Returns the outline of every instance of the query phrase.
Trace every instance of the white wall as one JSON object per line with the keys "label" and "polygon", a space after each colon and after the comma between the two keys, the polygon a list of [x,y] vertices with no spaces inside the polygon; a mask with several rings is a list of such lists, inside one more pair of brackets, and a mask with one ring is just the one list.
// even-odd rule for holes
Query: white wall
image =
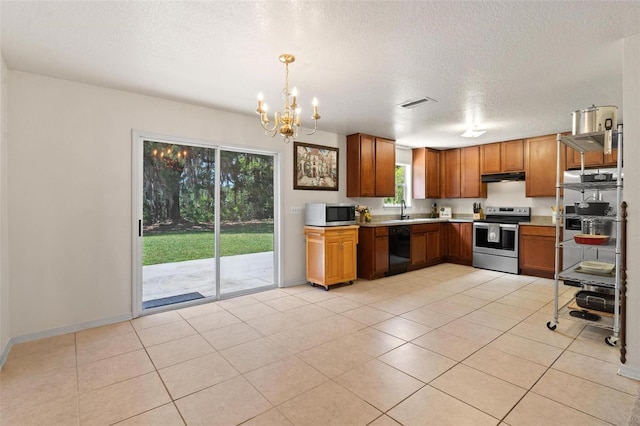
{"label": "white wall", "polygon": [[624,172],[624,197],[629,207],[628,220],[627,265],[628,297],[627,322],[629,329],[626,334],[628,340],[627,351],[627,364],[621,368],[621,373],[640,380],[640,332],[638,328],[640,324],[640,265],[638,261],[640,257],[640,239],[636,236],[640,235],[640,170],[637,163],[640,158],[640,34],[625,40],[624,47],[623,91],[624,121],[624,147],[623,151],[625,167]]}
{"label": "white wall", "polygon": [[[138,129],[146,132],[190,138],[233,146],[255,147],[281,153],[283,200],[283,221],[284,285],[305,282],[303,216],[288,214],[292,206],[302,206],[309,201],[337,202],[345,197],[345,180],[341,182],[339,192],[293,190],[293,144],[285,145],[280,138],[272,139],[263,135],[256,117],[228,113],[190,105],[16,71],[9,71],[9,155],[11,159],[9,195],[9,276],[11,298],[10,335],[14,337],[127,315],[131,313],[131,228],[131,129]],[[311,137],[299,137],[301,141],[344,148],[345,137],[321,132]],[[345,150],[340,149],[340,176],[344,176]],[[247,112],[251,115],[253,106],[247,105]]]}
{"label": "white wall", "polygon": [[8,135],[7,79],[8,73],[4,60],[0,54],[0,366],[2,363],[3,354],[10,338],[10,316],[8,266],[8,240],[7,236],[8,226],[8,161],[7,157]]}

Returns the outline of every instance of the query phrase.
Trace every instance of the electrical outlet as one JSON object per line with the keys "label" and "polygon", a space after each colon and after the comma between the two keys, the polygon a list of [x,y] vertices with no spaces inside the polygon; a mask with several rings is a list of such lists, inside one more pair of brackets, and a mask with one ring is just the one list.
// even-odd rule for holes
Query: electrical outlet
{"label": "electrical outlet", "polygon": [[293,206],[295,207],[291,207],[290,213],[296,215],[300,215],[303,213],[304,209],[303,207]]}

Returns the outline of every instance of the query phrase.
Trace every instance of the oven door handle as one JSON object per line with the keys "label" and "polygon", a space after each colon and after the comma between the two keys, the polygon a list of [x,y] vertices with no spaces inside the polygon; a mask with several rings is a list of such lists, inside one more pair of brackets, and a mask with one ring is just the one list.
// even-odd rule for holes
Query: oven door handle
{"label": "oven door handle", "polygon": [[[517,224],[499,224],[500,229],[501,228],[507,229],[511,229],[515,230],[519,228]],[[474,222],[474,227],[479,228],[488,229],[490,223],[484,222],[480,223],[476,222],[475,224]]]}

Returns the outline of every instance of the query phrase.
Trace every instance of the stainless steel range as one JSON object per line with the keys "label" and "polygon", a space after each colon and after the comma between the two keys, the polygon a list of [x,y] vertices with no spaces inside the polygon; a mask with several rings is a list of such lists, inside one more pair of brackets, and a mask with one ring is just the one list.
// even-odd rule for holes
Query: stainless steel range
{"label": "stainless steel range", "polygon": [[473,266],[478,268],[487,269],[515,274],[519,274],[519,223],[531,221],[531,207],[486,207],[485,214],[485,219],[475,221],[473,225]]}

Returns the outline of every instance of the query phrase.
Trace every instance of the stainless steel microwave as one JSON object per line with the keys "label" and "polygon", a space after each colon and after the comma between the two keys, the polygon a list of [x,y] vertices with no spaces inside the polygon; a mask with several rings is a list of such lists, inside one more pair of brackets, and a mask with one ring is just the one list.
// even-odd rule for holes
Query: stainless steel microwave
{"label": "stainless steel microwave", "polygon": [[307,203],[305,206],[305,225],[314,226],[339,226],[352,225],[356,223],[355,212],[356,206],[352,204],[340,203]]}

